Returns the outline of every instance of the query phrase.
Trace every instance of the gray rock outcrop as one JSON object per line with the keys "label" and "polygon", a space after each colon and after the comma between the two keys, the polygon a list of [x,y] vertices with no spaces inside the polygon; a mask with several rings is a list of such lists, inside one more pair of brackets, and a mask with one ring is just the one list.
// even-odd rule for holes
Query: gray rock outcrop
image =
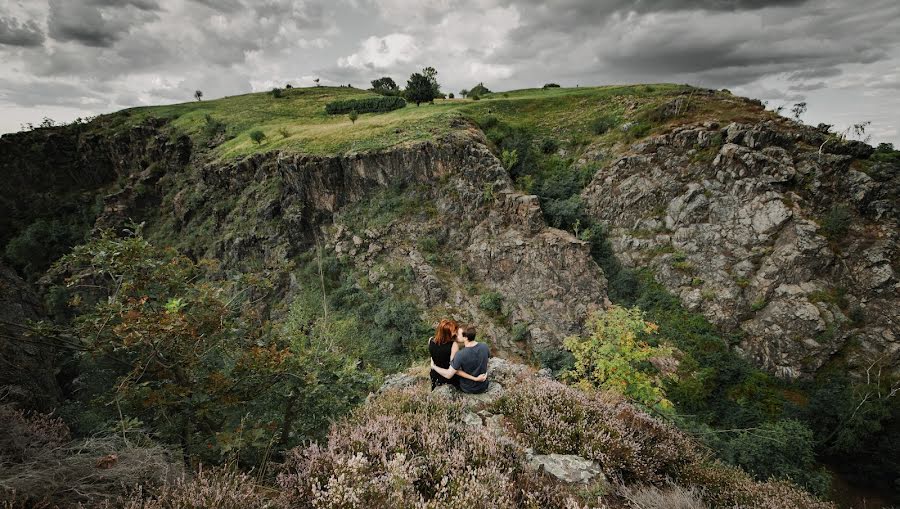
{"label": "gray rock outcrop", "polygon": [[656,279],[681,299],[686,307],[701,312],[722,329],[742,332],[739,348],[765,368],[788,379],[813,373],[836,355],[843,354],[857,372],[876,360],[886,366],[897,366],[900,359],[900,281],[897,274],[900,172],[878,163],[861,162],[849,156],[821,153],[803,141],[812,129],[769,122],[753,125],[732,124],[722,128],[713,123],[678,128],[669,134],[652,137],[631,147],[633,152],[598,171],[582,196],[592,216],[609,227],[614,251],[627,266],[652,268]]}

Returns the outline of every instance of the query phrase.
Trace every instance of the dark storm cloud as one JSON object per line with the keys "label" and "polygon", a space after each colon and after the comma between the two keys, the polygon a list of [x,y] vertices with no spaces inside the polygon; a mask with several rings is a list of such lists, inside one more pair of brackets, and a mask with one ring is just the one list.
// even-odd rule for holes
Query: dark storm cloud
{"label": "dark storm cloud", "polygon": [[867,64],[887,60],[897,54],[897,21],[900,17],[900,2],[874,1],[865,6],[835,2],[675,0],[628,2],[624,1],[560,0],[547,4],[535,1],[524,6],[523,22],[512,34],[511,43],[493,56],[492,62],[527,62],[536,59],[553,61],[582,49],[578,54],[587,58],[576,63],[586,75],[598,75],[612,69],[633,79],[658,76],[674,76],[680,79],[708,81],[710,85],[739,86],[771,75],[791,73],[796,81],[825,78],[841,71],[836,66],[853,63]]}
{"label": "dark storm cloud", "polygon": [[64,42],[71,41],[94,47],[110,47],[135,26],[157,18],[154,12],[159,9],[158,3],[152,0],[50,0],[49,5],[48,24],[49,34],[53,39]]}
{"label": "dark storm cloud", "polygon": [[2,17],[0,20],[0,45],[31,47],[43,44],[44,38],[44,34],[35,21],[21,22],[12,17]]}

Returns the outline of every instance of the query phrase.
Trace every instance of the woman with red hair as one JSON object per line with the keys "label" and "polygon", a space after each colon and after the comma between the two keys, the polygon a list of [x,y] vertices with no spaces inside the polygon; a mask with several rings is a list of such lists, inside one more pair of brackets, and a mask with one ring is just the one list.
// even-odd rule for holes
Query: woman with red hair
{"label": "woman with red hair", "polygon": [[[455,356],[460,347],[457,341],[457,331],[459,327],[458,323],[454,320],[450,319],[442,319],[438,325],[434,337],[430,339],[428,345],[431,358],[436,366],[446,369],[449,368],[451,361]],[[466,378],[475,381],[481,380],[464,372],[458,370],[454,376],[449,379],[445,378],[432,369],[430,372],[431,383],[433,391],[438,385],[449,384],[458,388],[460,377]]]}

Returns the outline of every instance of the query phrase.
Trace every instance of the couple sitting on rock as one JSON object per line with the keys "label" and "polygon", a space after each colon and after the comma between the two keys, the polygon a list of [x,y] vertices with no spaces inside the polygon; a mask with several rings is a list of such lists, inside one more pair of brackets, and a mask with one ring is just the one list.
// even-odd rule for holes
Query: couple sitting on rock
{"label": "couple sitting on rock", "polygon": [[431,357],[431,369],[430,376],[433,390],[439,385],[447,384],[457,387],[463,392],[475,394],[487,391],[489,384],[487,380],[487,371],[489,355],[489,349],[486,344],[476,342],[476,328],[471,325],[459,326],[456,321],[444,319],[438,325],[435,336],[429,340],[429,349]]}

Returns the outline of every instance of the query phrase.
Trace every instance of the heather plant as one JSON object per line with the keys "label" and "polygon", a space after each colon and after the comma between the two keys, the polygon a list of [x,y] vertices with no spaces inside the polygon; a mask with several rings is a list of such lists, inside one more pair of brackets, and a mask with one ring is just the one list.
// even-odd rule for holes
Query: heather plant
{"label": "heather plant", "polygon": [[60,447],[69,442],[71,438],[69,429],[61,419],[50,414],[34,413],[29,414],[8,404],[2,404],[0,408],[0,426],[4,430],[0,437],[0,465],[8,465],[12,463],[20,463],[31,459],[38,454],[46,450]]}
{"label": "heather plant", "polygon": [[277,480],[282,492],[280,503],[287,507],[335,508],[348,506],[422,508],[457,506],[477,507],[489,500],[492,507],[571,507],[577,502],[565,489],[525,470],[525,455],[523,449],[510,440],[500,438],[482,427],[471,427],[462,422],[462,410],[458,405],[412,392],[396,391],[379,396],[355,412],[352,417],[332,428],[326,446],[313,445],[291,451]]}
{"label": "heather plant", "polygon": [[598,461],[608,476],[630,481],[655,482],[676,474],[683,465],[696,461],[700,457],[692,441],[675,429],[638,410],[613,393],[597,391],[586,393],[551,380],[535,380],[528,383],[513,384],[499,403],[499,408],[510,421],[517,434],[530,446],[543,453],[576,454]]}
{"label": "heather plant", "polygon": [[608,477],[627,483],[647,483],[659,485],[672,481],[700,496],[709,507],[832,509],[833,505],[819,500],[789,481],[758,482],[739,468],[712,461],[683,432],[642,412],[612,393],[596,392],[586,393],[551,380],[529,380],[529,383],[512,384],[495,409],[504,413],[518,438],[539,452],[546,453],[575,454],[598,461]]}
{"label": "heather plant", "polygon": [[661,377],[650,363],[653,358],[672,355],[672,348],[650,346],[644,338],[657,332],[658,326],[644,320],[642,311],[638,308],[628,308],[614,306],[604,312],[593,315],[589,320],[591,335],[584,337],[573,336],[565,340],[565,347],[574,354],[575,362],[573,368],[566,373],[565,379],[586,390],[597,388],[620,393],[637,402],[652,408],[669,409],[672,405],[666,398]]}

